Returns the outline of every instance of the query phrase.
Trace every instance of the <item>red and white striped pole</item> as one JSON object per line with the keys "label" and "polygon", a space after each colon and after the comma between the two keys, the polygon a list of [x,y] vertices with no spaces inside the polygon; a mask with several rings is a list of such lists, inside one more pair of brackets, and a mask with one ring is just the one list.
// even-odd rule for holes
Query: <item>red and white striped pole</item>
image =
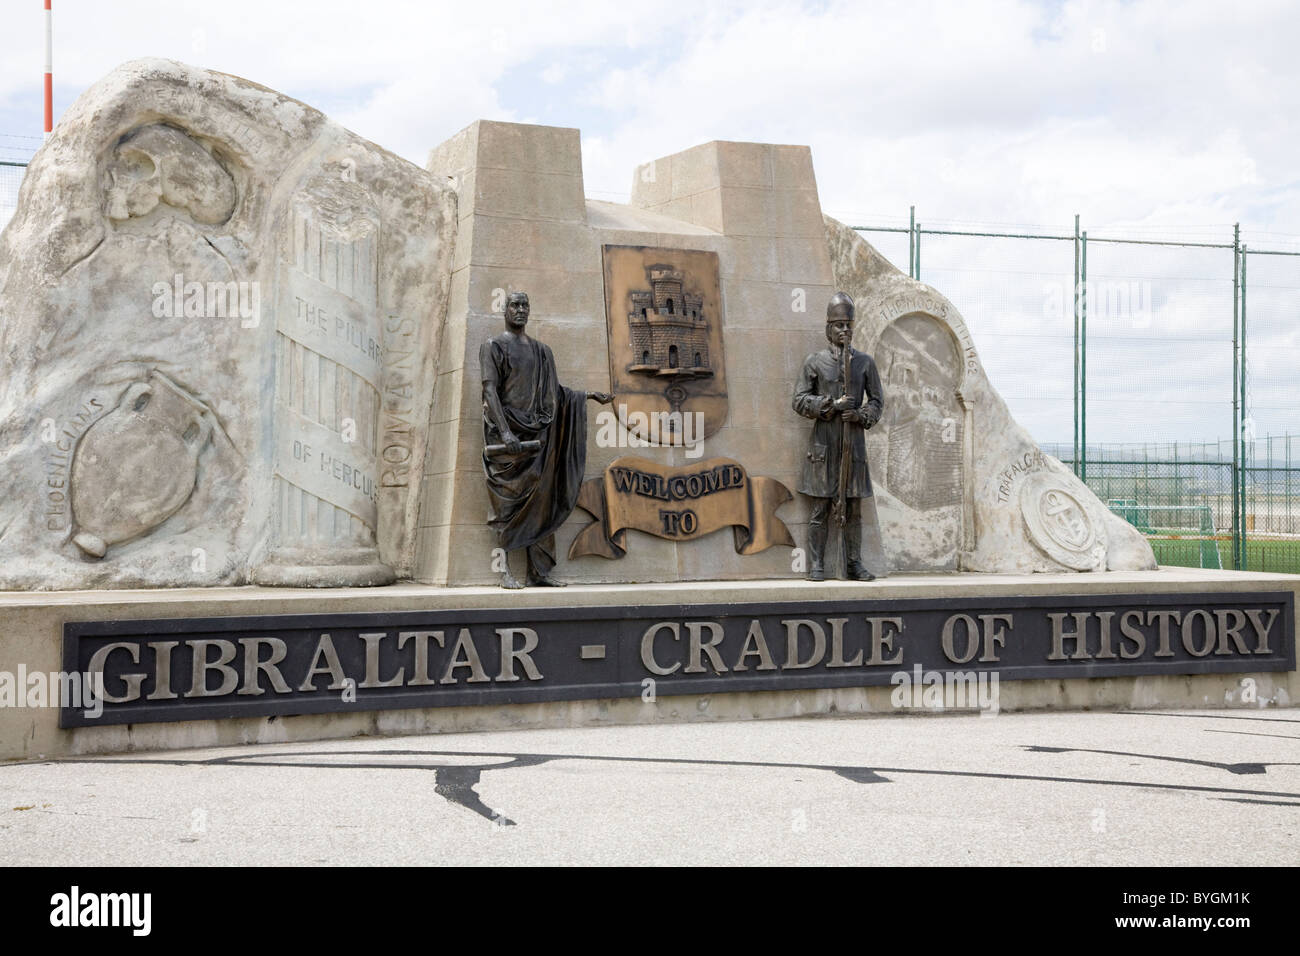
{"label": "red and white striped pole", "polygon": [[44,0],[45,38],[44,106],[44,134],[47,139],[53,127],[52,84],[52,19],[51,0]]}

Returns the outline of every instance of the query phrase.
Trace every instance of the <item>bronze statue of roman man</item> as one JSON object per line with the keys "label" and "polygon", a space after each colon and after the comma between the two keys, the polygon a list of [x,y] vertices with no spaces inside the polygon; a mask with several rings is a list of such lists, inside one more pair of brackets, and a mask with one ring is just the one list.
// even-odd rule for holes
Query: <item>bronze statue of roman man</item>
{"label": "bronze statue of roman man", "polygon": [[879,421],[883,407],[883,393],[874,358],[850,348],[855,312],[852,298],[838,291],[828,304],[825,331],[830,346],[806,357],[792,400],[794,412],[815,422],[797,490],[813,499],[808,528],[808,580],[825,580],[824,557],[829,525],[842,529],[844,566],[843,578],[870,582],[874,577],[861,561],[861,499],[873,495],[866,454],[865,432]]}
{"label": "bronze statue of roman man", "polygon": [[[517,291],[509,296],[505,308],[505,330],[482,344],[480,356],[484,418],[483,462],[493,514],[489,521],[506,553],[524,548],[527,562],[526,583],[531,586],[564,586],[549,575],[556,563],[554,533],[573,511],[584,475],[586,451],[587,399],[608,405],[612,400],[610,393],[573,391],[559,384],[552,349],[525,333],[530,311],[528,295]],[[524,587],[510,572],[508,558],[500,584],[507,589]]]}

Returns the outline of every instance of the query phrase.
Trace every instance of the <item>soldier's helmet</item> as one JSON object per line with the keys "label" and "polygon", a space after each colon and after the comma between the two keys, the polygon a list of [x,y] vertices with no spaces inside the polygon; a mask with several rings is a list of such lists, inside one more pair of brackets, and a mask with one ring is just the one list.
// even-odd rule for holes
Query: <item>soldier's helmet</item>
{"label": "soldier's helmet", "polygon": [[828,324],[833,321],[832,314],[838,304],[847,306],[847,312],[849,320],[852,321],[855,315],[855,305],[853,299],[847,294],[843,292],[837,292],[831,298],[828,304],[827,309],[826,320]]}

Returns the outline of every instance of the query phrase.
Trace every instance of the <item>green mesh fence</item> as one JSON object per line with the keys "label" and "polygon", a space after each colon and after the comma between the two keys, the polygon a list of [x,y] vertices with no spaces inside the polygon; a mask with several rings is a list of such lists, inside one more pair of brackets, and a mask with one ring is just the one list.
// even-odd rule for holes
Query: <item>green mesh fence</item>
{"label": "green mesh fence", "polygon": [[[1124,442],[1132,436],[1210,442],[1233,435],[1233,250],[1172,246],[1155,246],[1090,240],[1087,244],[1087,332],[1083,390],[1088,442]],[[1091,472],[1091,454],[1085,468]]]}
{"label": "green mesh fence", "polygon": [[1298,244],[1278,241],[1278,237],[1267,237],[1280,254],[1247,252],[1243,257],[1245,363],[1245,436],[1243,461],[1244,517],[1248,568],[1257,570],[1300,571],[1300,477],[1300,437],[1289,434],[1300,417],[1300,259]]}
{"label": "green mesh fence", "polygon": [[[912,230],[885,232],[868,225],[859,231],[901,270],[934,286],[957,305],[979,346],[982,362],[1017,420],[1036,437],[1054,439],[1042,447],[1072,468],[1113,511],[1145,533],[1160,564],[1300,573],[1300,433],[1300,355],[1300,254],[1300,240],[1265,236],[1271,249],[1236,249],[1232,227],[1189,227],[1159,235],[1137,229],[1076,238],[1061,229],[929,221]],[[1073,297],[1077,275],[1086,303],[1077,332]]]}
{"label": "green mesh fence", "polygon": [[[1005,400],[1014,418],[1034,435],[1068,435],[1073,415],[1073,351],[1072,243],[1055,240],[980,237],[949,235],[922,235],[920,275],[956,305],[977,344],[985,370]],[[965,225],[940,223],[935,228],[961,228]]]}

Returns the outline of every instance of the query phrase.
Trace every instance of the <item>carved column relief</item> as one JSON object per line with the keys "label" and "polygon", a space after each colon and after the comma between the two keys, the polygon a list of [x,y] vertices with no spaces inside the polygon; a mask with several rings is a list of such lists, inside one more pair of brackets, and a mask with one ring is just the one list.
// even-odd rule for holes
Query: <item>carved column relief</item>
{"label": "carved column relief", "polygon": [[377,213],[347,183],[327,184],[294,202],[289,224],[289,255],[280,261],[276,340],[275,407],[275,471],[273,481],[273,553],[256,575],[260,583],[354,586],[390,583],[394,573],[379,560],[377,545],[379,471],[378,456],[383,361],[382,326],[377,303],[379,226]]}
{"label": "carved column relief", "polygon": [[967,570],[968,556],[975,550],[976,540],[974,490],[974,401],[959,389],[956,395],[963,411],[964,420],[962,457],[963,461],[963,474],[968,477],[963,482],[962,505],[962,542],[958,557],[960,570]]}

